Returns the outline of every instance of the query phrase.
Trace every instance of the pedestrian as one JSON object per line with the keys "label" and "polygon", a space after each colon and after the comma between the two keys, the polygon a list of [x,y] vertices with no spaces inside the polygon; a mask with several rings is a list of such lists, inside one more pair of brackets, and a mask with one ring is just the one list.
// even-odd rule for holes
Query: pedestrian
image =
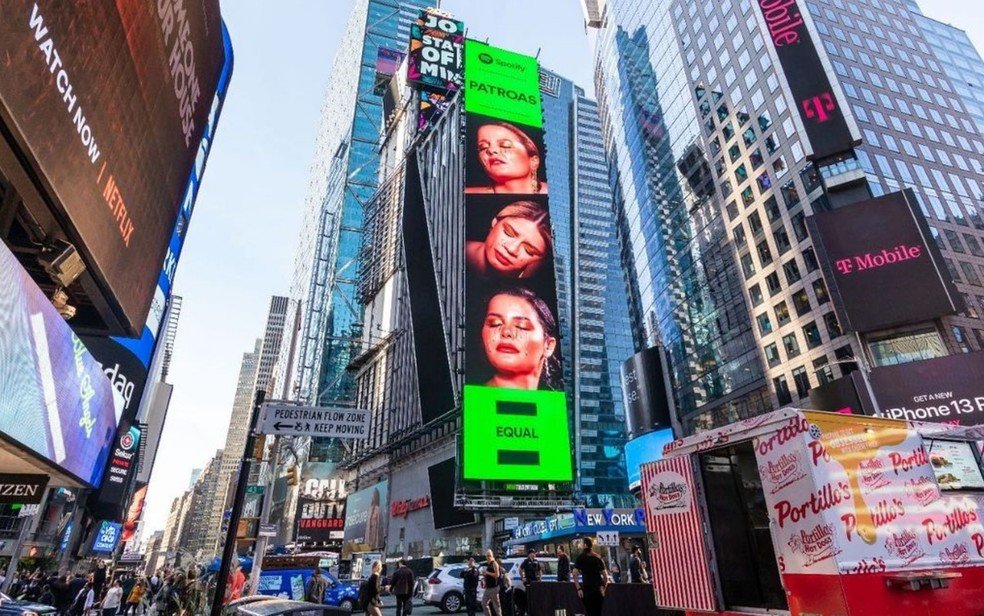
{"label": "pedestrian", "polygon": [[91,610],[95,602],[95,597],[92,582],[86,581],[75,597],[69,611],[70,616],[89,616]]}
{"label": "pedestrian", "polygon": [[146,590],[146,586],[147,582],[144,580],[138,580],[134,585],[127,597],[127,602],[125,612],[127,616],[132,612],[134,616],[139,616],[144,611],[141,607]]}
{"label": "pedestrian", "polygon": [[484,588],[483,596],[481,601],[483,612],[486,616],[502,616],[502,609],[499,594],[499,589],[501,573],[501,569],[491,549],[486,551],[486,558],[487,562],[483,572]]}
{"label": "pedestrian", "polygon": [[360,605],[365,612],[367,616],[382,616],[381,608],[382,604],[380,595],[382,563],[379,559],[372,563],[370,576],[360,587]]}
{"label": "pedestrian", "polygon": [[629,561],[629,579],[630,583],[640,583],[643,581],[642,576],[642,563],[639,546],[633,546],[631,550],[631,555]]}
{"label": "pedestrian", "polygon": [[54,596],[54,605],[59,614],[63,615],[67,613],[74,597],[70,594],[69,579],[67,575],[62,575],[55,579],[51,586],[52,592]]}
{"label": "pedestrian", "polygon": [[76,574],[68,584],[68,590],[70,598],[68,610],[70,613],[75,606],[75,603],[81,592],[85,587],[88,582],[79,574]]}
{"label": "pedestrian", "polygon": [[609,569],[614,583],[621,583],[621,569],[619,564],[617,560],[613,558],[611,561],[611,565]]}
{"label": "pedestrian", "polygon": [[96,560],[95,566],[92,572],[93,590],[96,597],[101,597],[107,580],[107,572],[105,563],[101,560]]}
{"label": "pedestrian", "polygon": [[396,616],[409,616],[412,612],[412,603],[415,578],[413,572],[409,567],[406,559],[401,559],[397,569],[393,574],[390,581],[390,592],[396,597]]}
{"label": "pedestrian", "polygon": [[242,571],[241,565],[237,563],[234,570],[230,571],[226,588],[224,605],[241,597],[246,580],[245,574]]}
{"label": "pedestrian", "polygon": [[477,602],[477,593],[481,575],[478,569],[475,565],[475,561],[474,557],[469,557],[467,561],[467,565],[462,574],[465,605],[467,612],[467,616],[476,616]]}
{"label": "pedestrian", "polygon": [[39,594],[38,603],[48,606],[55,606],[56,601],[50,584],[45,584],[40,595]]}
{"label": "pedestrian", "polygon": [[110,586],[105,595],[102,601],[102,616],[117,616],[122,599],[123,593],[121,582],[116,579]]}
{"label": "pedestrian", "polygon": [[562,546],[558,546],[556,550],[557,556],[557,582],[570,582],[570,559],[566,552],[565,548]]}
{"label": "pedestrian", "polygon": [[305,588],[304,600],[310,603],[320,604],[324,603],[324,597],[327,586],[327,580],[322,574],[320,567],[316,567]]}
{"label": "pedestrian", "polygon": [[130,594],[135,584],[135,579],[133,575],[129,574],[124,574],[121,579],[122,598],[121,605],[121,611],[125,612]]}
{"label": "pedestrian", "polygon": [[646,583],[650,583],[650,575],[649,577],[646,561],[645,559],[640,559],[641,577],[642,582]]}
{"label": "pedestrian", "polygon": [[586,536],[582,541],[584,548],[576,560],[572,569],[573,581],[584,606],[586,616],[601,616],[603,607],[606,588],[609,582],[609,576],[603,561],[593,550],[593,540]]}
{"label": "pedestrian", "polygon": [[514,605],[518,612],[517,616],[522,616],[528,612],[529,595],[532,585],[542,580],[542,567],[536,558],[536,551],[531,548],[528,552],[527,559],[523,561],[520,567],[520,574],[524,584],[525,592],[518,592],[515,588],[513,592]]}

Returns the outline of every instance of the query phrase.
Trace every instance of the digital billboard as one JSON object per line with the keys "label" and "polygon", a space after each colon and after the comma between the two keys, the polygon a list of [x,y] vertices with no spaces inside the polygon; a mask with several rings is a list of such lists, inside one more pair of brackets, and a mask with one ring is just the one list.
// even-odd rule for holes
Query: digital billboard
{"label": "digital billboard", "polygon": [[650,432],[626,441],[624,451],[628,482],[631,490],[639,489],[641,483],[641,464],[662,459],[663,447],[674,440],[672,429],[667,428]]}
{"label": "digital billboard", "polygon": [[514,122],[538,129],[543,127],[538,63],[535,58],[491,46],[476,40],[468,40],[465,46],[465,112],[490,116],[508,122]]}
{"label": "digital billboard", "polygon": [[6,246],[0,242],[0,389],[0,437],[11,439],[91,486],[99,486],[106,463],[110,455],[118,420],[122,410],[122,398],[116,393],[99,365]]}
{"label": "digital billboard", "polygon": [[802,10],[798,0],[756,0],[760,14],[766,26],[766,33],[778,58],[813,151],[811,158],[816,159],[848,151],[861,140],[849,121],[844,102],[832,85],[806,22],[807,11]]}
{"label": "digital billboard", "polygon": [[100,502],[113,508],[112,516],[117,519],[122,518],[122,507],[125,501],[132,480],[136,473],[138,464],[139,444],[141,436],[141,429],[136,425],[132,425],[129,420],[123,419],[118,427],[114,444],[98,496]]}
{"label": "digital billboard", "polygon": [[318,462],[308,462],[303,465],[296,512],[296,525],[297,533],[295,538],[296,542],[325,542],[334,541],[341,544],[345,522],[346,493],[344,480],[336,478],[336,465],[332,463]]}
{"label": "digital billboard", "polygon": [[887,418],[959,424],[965,426],[974,426],[984,424],[984,352],[954,354],[944,357],[875,368],[871,370],[870,378],[881,414]]}
{"label": "digital billboard", "polygon": [[388,481],[383,481],[348,495],[345,506],[344,542],[354,544],[371,549],[380,549],[384,547],[388,521]]}
{"label": "digital billboard", "polygon": [[560,350],[556,285],[537,64],[535,59],[468,40],[466,51],[465,280],[465,360],[462,451],[462,479],[472,481],[568,482],[572,480],[569,423]]}
{"label": "digital billboard", "polygon": [[463,77],[464,24],[440,13],[429,10],[422,10],[416,20],[411,24],[407,78],[411,85],[445,94],[454,93],[461,88]]}
{"label": "digital billboard", "polygon": [[115,549],[121,537],[122,524],[108,521],[101,521],[96,528],[93,540],[91,551],[98,554],[111,554]]}
{"label": "digital billboard", "polygon": [[122,528],[121,541],[128,542],[134,539],[141,519],[146,500],[148,485],[144,483],[137,486],[132,496]]}
{"label": "digital billboard", "polygon": [[140,2],[33,0],[11,0],[0,3],[0,46],[4,51],[0,73],[0,116],[9,131],[11,146],[37,174],[39,188],[45,193],[70,242],[79,250],[93,279],[106,294],[125,328],[135,335],[142,331],[185,192],[188,173],[195,165],[214,94],[226,57],[218,0]]}
{"label": "digital billboard", "polygon": [[813,215],[807,219],[807,225],[842,327],[848,331],[866,332],[927,320],[962,311],[964,304],[951,279],[948,270],[912,191],[908,189]]}
{"label": "digital billboard", "polygon": [[659,428],[667,428],[671,426],[669,399],[664,372],[663,352],[660,347],[651,347],[636,354],[624,361],[621,367],[621,381],[626,418],[626,428],[630,438],[638,436]]}

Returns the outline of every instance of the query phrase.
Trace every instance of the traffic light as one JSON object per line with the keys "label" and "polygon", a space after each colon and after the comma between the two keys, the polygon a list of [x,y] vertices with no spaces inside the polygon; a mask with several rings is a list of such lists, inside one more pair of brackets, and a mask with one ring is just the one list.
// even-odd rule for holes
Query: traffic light
{"label": "traffic light", "polygon": [[286,468],[287,476],[287,484],[291,486],[296,486],[299,482],[299,473],[298,468],[296,464],[291,464]]}
{"label": "traffic light", "polygon": [[252,459],[260,461],[265,460],[266,442],[266,435],[259,435],[255,441]]}

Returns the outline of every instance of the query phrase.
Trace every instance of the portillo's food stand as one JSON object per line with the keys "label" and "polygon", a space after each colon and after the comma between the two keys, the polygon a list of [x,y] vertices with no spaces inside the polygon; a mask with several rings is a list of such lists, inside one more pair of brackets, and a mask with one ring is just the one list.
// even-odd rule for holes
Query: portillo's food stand
{"label": "portillo's food stand", "polygon": [[963,427],[841,414],[784,409],[666,444],[662,459],[642,465],[642,490],[657,605],[691,614],[787,613],[806,616],[943,614],[950,616],[984,614],[984,477],[981,470],[980,441],[984,440],[984,426]]}

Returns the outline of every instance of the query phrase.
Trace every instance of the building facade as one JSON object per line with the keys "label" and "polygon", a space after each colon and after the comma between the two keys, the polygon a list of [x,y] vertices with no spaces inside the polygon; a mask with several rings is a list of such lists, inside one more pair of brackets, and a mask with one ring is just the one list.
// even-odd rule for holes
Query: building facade
{"label": "building facade", "polygon": [[[800,10],[808,14],[827,77],[847,102],[847,121],[856,123],[862,143],[837,164],[807,160],[811,148],[756,3],[750,1],[660,2],[633,3],[616,0],[585,5],[587,23],[597,29],[596,83],[616,200],[623,264],[631,291],[637,348],[658,342],[668,350],[675,406],[687,433],[803,401],[810,389],[857,369],[980,349],[980,260],[974,253],[981,240],[980,134],[948,72],[942,69],[911,2],[887,0],[871,3],[839,0],[829,3],[800,2]],[[881,332],[845,332],[838,323],[806,225],[808,216],[833,209],[828,189],[846,172],[858,174],[872,197],[912,187],[960,292],[968,299],[968,312]]]}

